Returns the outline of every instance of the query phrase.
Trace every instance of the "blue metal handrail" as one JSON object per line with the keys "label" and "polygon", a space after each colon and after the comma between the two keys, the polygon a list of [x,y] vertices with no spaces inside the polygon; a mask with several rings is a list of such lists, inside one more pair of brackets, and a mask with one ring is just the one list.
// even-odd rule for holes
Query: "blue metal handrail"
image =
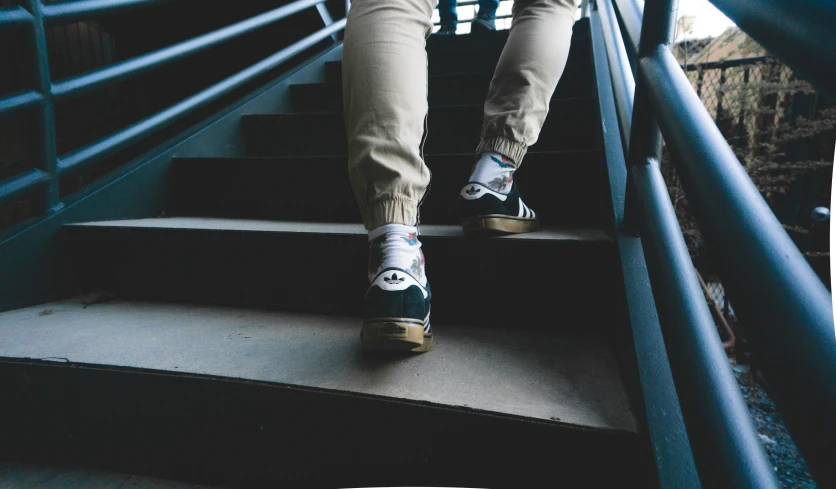
{"label": "blue metal handrail", "polygon": [[34,20],[31,14],[22,7],[18,6],[19,7],[4,7],[0,8],[0,30],[7,29],[14,29],[31,24]]}
{"label": "blue metal handrail", "polygon": [[70,170],[98,161],[147,136],[154,133],[237,88],[256,77],[267,72],[287,60],[344,28],[346,20],[342,19],[297,42],[254,65],[237,73],[165,110],[134,124],[119,132],[92,144],[61,157],[58,163],[58,173],[62,174]]}
{"label": "blue metal handrail", "polygon": [[143,74],[150,70],[156,69],[186,57],[203,51],[286,18],[303,10],[324,2],[326,0],[299,0],[237,23],[156,51],[140,56],[88,73],[55,83],[52,93],[59,100],[69,96],[78,95]]}
{"label": "blue metal handrail", "polygon": [[40,93],[30,90],[0,98],[0,117],[8,117],[17,115],[17,113],[31,109],[43,103],[44,98]]}
{"label": "blue metal handrail", "polygon": [[192,39],[91,72],[57,82],[51,80],[44,25],[70,22],[90,17],[115,14],[174,0],[83,0],[46,5],[39,0],[25,0],[25,7],[0,8],[0,29],[25,29],[32,46],[35,88],[0,97],[0,117],[12,117],[26,111],[37,111],[36,169],[0,182],[0,206],[32,191],[45,189],[45,208],[50,212],[61,208],[57,184],[60,175],[103,159],[164,128],[225,95],[345,28],[345,19],[333,23],[283,49],[263,60],[166,109],[89,145],[61,156],[57,156],[53,102],[117,83],[192,55],[269,25],[324,2],[326,0],[299,0]]}
{"label": "blue metal handrail", "polygon": [[[720,260],[724,284],[746,329],[774,395],[803,453],[820,480],[829,481],[828,457],[832,456],[836,431],[836,347],[830,294],[801,255],[752,183],[702,103],[670,50],[675,0],[649,1],[643,15],[637,0],[597,0],[612,78],[622,80],[612,86],[620,115],[623,135],[629,142],[629,163],[633,198],[631,203],[641,230],[654,294],[700,475],[705,487],[778,487],[774,475],[751,424],[707,310],[659,169],[660,145],[663,134],[680,179],[706,239]],[[638,74],[635,95],[629,91],[629,58]],[[642,32],[637,46],[632,35]],[[632,115],[622,113],[633,104]],[[612,3],[620,9],[618,19]]]}
{"label": "blue metal handrail", "polygon": [[54,4],[42,5],[44,19],[48,24],[52,24],[72,22],[89,18],[95,16],[111,15],[149,6],[156,4],[160,4],[175,1],[173,0],[79,0],[77,1],[65,2]]}

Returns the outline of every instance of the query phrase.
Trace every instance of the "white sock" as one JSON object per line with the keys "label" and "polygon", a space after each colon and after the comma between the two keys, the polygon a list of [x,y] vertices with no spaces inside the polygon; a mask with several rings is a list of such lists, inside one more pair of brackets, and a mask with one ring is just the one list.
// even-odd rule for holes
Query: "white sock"
{"label": "white sock", "polygon": [[492,152],[484,152],[474,166],[470,176],[469,182],[478,182],[495,191],[504,194],[510,193],[513,181],[513,173],[517,169],[512,160],[498,153]]}
{"label": "white sock", "polygon": [[425,261],[418,238],[418,228],[397,224],[389,224],[376,228],[369,232],[370,252],[368,274],[369,282],[373,281],[380,271],[390,267],[400,268],[410,273],[416,281],[426,286],[427,282],[425,271]]}

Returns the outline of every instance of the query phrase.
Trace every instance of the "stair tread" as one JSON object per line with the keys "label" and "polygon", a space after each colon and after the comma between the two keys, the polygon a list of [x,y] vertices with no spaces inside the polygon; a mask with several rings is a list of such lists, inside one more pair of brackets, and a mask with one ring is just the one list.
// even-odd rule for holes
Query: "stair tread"
{"label": "stair tread", "polygon": [[54,465],[46,463],[39,463],[8,461],[0,462],[0,481],[5,489],[24,489],[28,488],[51,489],[65,489],[69,487],[91,489],[108,489],[126,487],[132,487],[146,489],[210,489],[210,486],[138,475],[122,472],[79,466]]}
{"label": "stair tread", "polygon": [[[322,223],[202,217],[170,217],[88,222],[84,223],[66,224],[71,227],[102,227],[125,228],[170,229],[184,229],[214,231],[240,231],[320,234],[363,235],[367,233],[362,224],[342,223]],[[611,240],[602,229],[594,227],[566,227],[565,226],[543,226],[536,232],[495,237],[489,239],[512,240],[549,240],[598,242]],[[420,225],[420,236],[456,238],[462,238],[463,234],[460,225]]]}
{"label": "stair tread", "polygon": [[85,306],[77,299],[0,313],[0,358],[55,359],[80,364],[150,370],[262,382],[340,392],[350,395],[369,395],[446,408],[472,410],[542,422],[567,424],[588,428],[635,433],[637,429],[617,369],[617,364],[606,336],[521,330],[488,330],[476,327],[434,324],[436,343],[430,353],[393,359],[366,358],[359,349],[359,319],[335,316],[120,300]]}

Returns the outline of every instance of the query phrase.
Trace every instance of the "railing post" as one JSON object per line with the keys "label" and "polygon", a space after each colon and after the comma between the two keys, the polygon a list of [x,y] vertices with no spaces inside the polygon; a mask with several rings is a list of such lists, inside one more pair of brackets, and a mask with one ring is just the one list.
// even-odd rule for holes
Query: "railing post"
{"label": "railing post", "polygon": [[[661,165],[662,135],[650,108],[649,96],[643,83],[637,83],[634,101],[628,160],[628,187],[625,199],[625,210],[622,231],[636,235],[639,226],[632,177],[632,169],[639,165]],[[647,55],[660,45],[671,45],[675,27],[673,15],[677,0],[661,0],[662,11],[654,12],[654,8],[646,8],[643,19],[638,54],[639,59]]]}
{"label": "railing post", "polygon": [[[706,488],[722,487],[757,489],[776,489],[780,487],[753,424],[720,340],[683,237],[660,168],[662,136],[651,102],[651,87],[645,74],[647,62],[664,53],[670,55],[674,29],[674,16],[678,0],[648,0],[645,5],[638,55],[638,73],[627,168],[633,179],[632,200],[624,203],[632,208],[632,219],[627,225],[641,228],[643,246],[655,301],[688,433],[702,486]],[[677,104],[677,99],[669,99],[668,103]]]}
{"label": "railing post", "polygon": [[25,0],[25,5],[34,18],[30,32],[32,36],[31,49],[31,57],[33,64],[33,77],[37,85],[37,89],[43,98],[38,115],[37,133],[35,139],[35,158],[37,167],[50,175],[50,181],[47,185],[44,197],[44,206],[47,213],[56,211],[63,207],[59,194],[59,182],[57,172],[57,154],[54,109],[54,104],[47,49],[44,19],[41,0]]}
{"label": "railing post", "polygon": [[580,7],[581,13],[581,17],[584,18],[588,17],[589,15],[590,0],[582,0]]}

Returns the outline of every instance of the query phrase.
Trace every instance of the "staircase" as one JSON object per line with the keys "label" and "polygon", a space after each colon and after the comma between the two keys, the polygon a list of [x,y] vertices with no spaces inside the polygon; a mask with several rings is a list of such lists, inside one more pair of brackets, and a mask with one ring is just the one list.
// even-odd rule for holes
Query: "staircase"
{"label": "staircase", "polygon": [[558,483],[565,487],[650,487],[646,448],[623,378],[633,378],[617,353],[616,303],[619,292],[619,260],[606,217],[609,198],[588,20],[576,23],[569,63],[552,100],[549,118],[516,178],[527,203],[542,217],[540,232],[480,240],[462,236],[454,200],[471,167],[488,83],[508,32],[429,39],[429,133],[424,152],[434,180],[421,211],[421,232],[433,293],[434,348],[428,354],[391,358],[365,357],[360,350],[360,318],[366,286],[367,240],[348,182],[339,60],[313,62],[325,82],[292,84],[282,113],[267,105],[240,118],[244,156],[184,157],[172,162],[171,210],[166,216],[67,224],[62,231],[63,249],[79,291],[100,293],[0,314],[0,380],[11,389],[1,408],[4,437],[0,455],[19,460],[99,468],[216,486],[276,485],[341,487],[387,485],[518,487]]}

